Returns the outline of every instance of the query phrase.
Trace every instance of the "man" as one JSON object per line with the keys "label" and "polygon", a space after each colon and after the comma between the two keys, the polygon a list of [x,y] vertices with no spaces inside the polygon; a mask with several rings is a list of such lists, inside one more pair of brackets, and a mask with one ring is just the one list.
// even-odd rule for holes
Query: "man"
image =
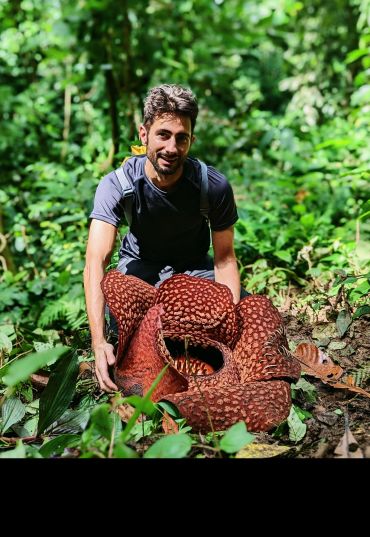
{"label": "man", "polygon": [[[164,84],[149,91],[144,104],[144,119],[139,131],[140,140],[146,147],[146,155],[130,158],[123,168],[133,184],[134,196],[130,230],[123,240],[120,250],[120,259],[117,267],[122,273],[134,275],[158,287],[162,281],[179,272],[215,280],[230,287],[235,304],[240,300],[240,278],[233,246],[233,226],[238,218],[232,190],[225,177],[212,167],[208,167],[208,185],[209,223],[200,210],[201,167],[200,162],[187,156],[195,139],[194,131],[198,110],[196,99],[191,91],[180,86]],[[101,180],[96,192],[87,248],[84,278],[86,301],[96,365],[96,374],[101,388],[107,392],[118,389],[109,376],[108,366],[115,363],[114,347],[106,341],[105,331],[104,300],[100,285],[113,250],[119,225],[124,213],[122,201],[122,188],[115,172],[111,172]],[[209,257],[210,238],[209,225],[211,229],[214,260]]]}

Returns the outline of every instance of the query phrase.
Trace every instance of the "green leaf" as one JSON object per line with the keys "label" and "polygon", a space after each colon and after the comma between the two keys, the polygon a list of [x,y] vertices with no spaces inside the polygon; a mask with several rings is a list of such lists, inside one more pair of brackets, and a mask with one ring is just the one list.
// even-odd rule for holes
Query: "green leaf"
{"label": "green leaf", "polygon": [[64,434],[53,439],[47,442],[39,449],[39,453],[45,458],[48,458],[54,455],[58,455],[63,453],[65,448],[69,447],[73,447],[78,445],[80,439],[80,435],[68,434]]}
{"label": "green leaf", "polygon": [[307,427],[300,419],[296,411],[292,405],[287,421],[289,428],[289,438],[291,441],[298,442],[304,437],[306,433]]}
{"label": "green leaf", "polygon": [[178,409],[173,403],[169,403],[168,401],[161,401],[157,403],[156,402],[156,406],[161,409],[165,410],[170,416],[177,418],[179,418],[180,415]]}
{"label": "green leaf", "polygon": [[340,337],[343,337],[351,323],[352,323],[352,318],[348,311],[347,310],[343,310],[341,311],[340,311],[336,320],[336,327]]}
{"label": "green leaf", "polygon": [[313,213],[309,213],[302,216],[301,215],[300,221],[305,228],[310,228],[315,224],[316,218],[314,214]]}
{"label": "green leaf", "polygon": [[12,343],[10,339],[5,333],[1,332],[0,333],[0,352],[3,351],[4,351],[9,354],[12,350]]}
{"label": "green leaf", "polygon": [[112,432],[115,418],[116,414],[111,411],[111,405],[108,403],[103,403],[94,408],[91,414],[91,422],[98,433],[102,436],[109,440],[111,439]]}
{"label": "green leaf", "polygon": [[370,314],[370,306],[368,305],[364,305],[357,308],[357,309],[353,315],[353,319],[356,319],[364,315]]}
{"label": "green leaf", "polygon": [[151,446],[149,448],[144,455],[144,458],[182,458],[186,456],[190,450],[192,445],[192,440],[190,436],[186,434],[180,433],[181,434],[170,435],[162,438],[156,442]]}
{"label": "green leaf", "polygon": [[290,253],[287,251],[280,250],[275,252],[275,255],[281,259],[289,263],[292,261],[292,257]]}
{"label": "green leaf", "polygon": [[353,50],[349,53],[347,55],[345,59],[345,63],[348,64],[358,60],[360,58],[369,54],[370,52],[370,48],[360,48]]}
{"label": "green leaf", "polygon": [[[39,414],[38,435],[61,416],[67,408],[71,401],[75,391],[75,386],[78,373],[78,365],[77,354],[68,352],[57,364],[49,379],[48,383],[40,398]],[[52,351],[45,351],[46,354]]]}
{"label": "green leaf", "polygon": [[138,458],[139,456],[134,450],[123,443],[119,443],[114,446],[113,454],[113,458]]}
{"label": "green leaf", "polygon": [[156,411],[156,408],[154,404],[151,400],[145,400],[141,397],[137,395],[133,395],[126,397],[123,399],[123,403],[128,403],[132,406],[148,416],[152,416]]}
{"label": "green leaf", "polygon": [[22,402],[16,397],[8,397],[2,406],[2,415],[1,434],[5,433],[11,426],[21,421],[24,416],[26,412],[26,409]]}
{"label": "green leaf", "polygon": [[227,430],[220,442],[220,448],[224,451],[228,453],[234,453],[244,448],[248,444],[252,442],[256,438],[252,434],[248,432],[246,426],[245,422],[242,421],[235,424]]}
{"label": "green leaf", "polygon": [[[129,435],[131,430],[134,426],[138,417],[141,413],[140,409],[136,408],[133,414],[127,423],[123,432],[122,431],[121,440],[123,442],[125,442]],[[166,371],[170,364],[167,364],[161,371],[153,382],[151,386],[148,391],[142,399],[142,405],[144,406],[147,401],[149,401],[152,394],[156,387],[163,377]]]}
{"label": "green leaf", "polygon": [[301,377],[298,381],[297,383],[291,385],[292,390],[293,389],[301,389],[304,393],[307,401],[313,404],[316,400],[317,392],[316,387]]}
{"label": "green leaf", "polygon": [[21,439],[19,441],[14,449],[10,450],[0,453],[0,458],[5,458],[3,459],[10,458],[14,458],[18,459],[22,458],[26,458],[26,449]]}
{"label": "green leaf", "polygon": [[45,431],[47,433],[60,434],[74,434],[82,432],[85,428],[90,418],[90,413],[88,409],[80,409],[76,410],[68,410],[62,414],[62,416],[48,427]]}
{"label": "green leaf", "polygon": [[18,359],[11,363],[4,376],[3,381],[7,386],[12,387],[19,383],[28,379],[30,375],[40,369],[53,360],[56,361],[68,351],[70,347],[62,346],[57,346],[55,348],[40,352],[30,354],[24,358]]}

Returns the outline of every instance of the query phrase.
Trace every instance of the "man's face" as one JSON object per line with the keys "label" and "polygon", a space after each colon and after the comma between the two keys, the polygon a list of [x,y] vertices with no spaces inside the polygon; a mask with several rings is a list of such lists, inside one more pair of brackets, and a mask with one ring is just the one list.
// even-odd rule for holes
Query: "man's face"
{"label": "man's face", "polygon": [[191,132],[191,120],[187,117],[167,114],[158,117],[147,130],[143,125],[140,128],[140,138],[143,144],[147,145],[147,156],[157,173],[161,175],[173,175],[180,170],[187,156],[194,139]]}

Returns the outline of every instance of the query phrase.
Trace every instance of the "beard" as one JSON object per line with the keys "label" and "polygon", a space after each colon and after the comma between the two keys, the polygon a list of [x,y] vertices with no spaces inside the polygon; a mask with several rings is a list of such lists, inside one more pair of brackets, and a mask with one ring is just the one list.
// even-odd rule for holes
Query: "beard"
{"label": "beard", "polygon": [[[154,151],[150,151],[147,147],[147,157],[153,166],[155,170],[158,174],[165,175],[172,175],[176,173],[182,166],[187,156],[180,157],[178,154],[176,157],[168,155],[164,153],[155,153]],[[158,161],[160,158],[165,159],[169,159],[166,166],[161,166]]]}

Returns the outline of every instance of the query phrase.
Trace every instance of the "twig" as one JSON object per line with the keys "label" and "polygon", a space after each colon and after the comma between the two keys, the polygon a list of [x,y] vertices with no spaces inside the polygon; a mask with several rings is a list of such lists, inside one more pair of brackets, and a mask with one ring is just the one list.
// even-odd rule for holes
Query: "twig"
{"label": "twig", "polygon": [[42,442],[44,438],[36,436],[22,437],[10,437],[0,436],[0,441],[10,444],[16,444],[18,441],[23,440],[21,441],[27,443],[38,442]]}

